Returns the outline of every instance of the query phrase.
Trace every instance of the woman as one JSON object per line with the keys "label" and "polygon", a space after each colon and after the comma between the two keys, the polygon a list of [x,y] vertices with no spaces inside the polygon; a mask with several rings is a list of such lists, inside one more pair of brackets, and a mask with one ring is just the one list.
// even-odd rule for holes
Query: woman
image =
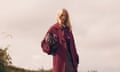
{"label": "woman", "polygon": [[66,9],[62,9],[58,11],[57,16],[57,20],[56,20],[57,22],[50,27],[50,28],[46,34],[43,40],[42,41],[41,46],[44,52],[45,52],[50,55],[53,55],[53,72],[77,72],[77,67],[79,62],[79,58],[77,53],[76,50],[75,44],[72,32],[71,23],[70,25],[69,15]]}

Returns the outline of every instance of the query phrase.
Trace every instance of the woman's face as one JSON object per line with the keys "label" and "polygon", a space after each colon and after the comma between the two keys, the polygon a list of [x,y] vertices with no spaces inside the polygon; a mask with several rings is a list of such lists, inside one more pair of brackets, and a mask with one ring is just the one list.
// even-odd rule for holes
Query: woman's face
{"label": "woman's face", "polygon": [[67,13],[64,11],[62,11],[60,16],[60,20],[61,24],[65,24],[65,22],[67,18]]}

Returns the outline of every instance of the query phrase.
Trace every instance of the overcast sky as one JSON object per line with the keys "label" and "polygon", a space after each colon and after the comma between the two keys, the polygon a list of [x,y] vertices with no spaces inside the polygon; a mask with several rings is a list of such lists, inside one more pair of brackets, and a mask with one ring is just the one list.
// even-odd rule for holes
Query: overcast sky
{"label": "overcast sky", "polygon": [[49,56],[43,52],[40,46],[41,41],[43,38],[46,32],[49,28],[51,25],[55,23],[55,18],[57,10],[61,8],[66,8],[69,12],[72,25],[73,31],[74,36],[78,53],[80,58],[79,70],[82,72],[87,72],[87,70],[96,69],[100,72],[120,72],[120,20],[120,0],[68,0],[0,0],[0,47],[4,47],[10,44],[9,51],[10,54],[12,58],[13,65],[20,67],[23,67],[29,69],[38,69],[44,67],[45,69],[49,69],[52,68],[52,56]]}

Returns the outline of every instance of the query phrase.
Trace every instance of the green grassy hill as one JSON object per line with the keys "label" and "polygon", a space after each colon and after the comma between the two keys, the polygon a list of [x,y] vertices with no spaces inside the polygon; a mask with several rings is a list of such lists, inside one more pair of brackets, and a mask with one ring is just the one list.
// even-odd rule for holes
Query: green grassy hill
{"label": "green grassy hill", "polygon": [[0,72],[52,72],[52,69],[48,70],[41,69],[39,70],[30,70],[18,67],[17,67],[13,65],[12,64],[11,58],[7,52],[7,48],[3,49],[0,49]]}

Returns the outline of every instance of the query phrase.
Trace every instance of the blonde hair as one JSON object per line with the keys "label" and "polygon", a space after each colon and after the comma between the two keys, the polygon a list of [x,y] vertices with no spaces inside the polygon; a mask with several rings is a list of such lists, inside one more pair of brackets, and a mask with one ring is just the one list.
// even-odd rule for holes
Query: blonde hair
{"label": "blonde hair", "polygon": [[72,27],[70,21],[69,15],[67,10],[63,8],[63,9],[58,10],[56,17],[57,22],[59,22],[61,14],[64,12],[67,14],[67,18],[65,24],[66,22],[66,26],[70,29],[68,30],[72,31]]}

